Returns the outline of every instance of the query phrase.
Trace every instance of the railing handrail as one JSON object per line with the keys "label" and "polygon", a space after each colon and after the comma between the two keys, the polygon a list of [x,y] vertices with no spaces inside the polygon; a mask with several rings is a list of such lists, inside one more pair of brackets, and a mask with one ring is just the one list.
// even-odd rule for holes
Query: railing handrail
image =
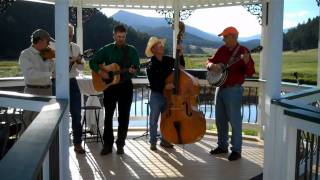
{"label": "railing handrail", "polygon": [[[16,98],[22,101],[27,100],[33,100],[36,98],[39,100],[49,99],[48,104],[49,108],[44,108],[43,107],[44,111],[40,111],[39,115],[35,118],[28,128],[27,128],[19,139],[7,153],[0,162],[0,169],[1,179],[12,179],[16,180],[25,179],[35,179],[38,174],[41,170],[42,164],[49,150],[49,148],[57,134],[60,122],[64,115],[66,111],[69,103],[65,100],[54,99],[49,97],[35,97],[37,96],[30,97],[26,97],[25,94],[16,93],[7,95],[2,91],[0,94],[0,98],[9,98],[13,99]],[[54,104],[58,106],[50,106]]]}
{"label": "railing handrail", "polygon": [[[0,87],[11,87],[25,85],[23,84],[24,78],[22,77],[5,77],[0,79]],[[317,86],[303,84],[299,85],[295,83],[285,82],[281,82],[282,86],[290,88],[290,87],[295,88],[301,88],[305,89],[314,88]],[[260,85],[258,84],[250,84],[253,83],[265,83],[266,81],[267,80],[259,79],[246,78],[245,80],[245,84],[249,84],[253,86],[251,87],[260,87]],[[147,76],[139,76],[135,78],[133,78],[133,82],[136,84],[144,84],[148,83],[148,81]],[[209,84],[206,79],[199,79],[201,85],[209,85]],[[1,83],[3,83],[4,82],[14,82],[12,85],[8,86],[2,86]],[[17,82],[21,82],[21,84],[16,84]]]}
{"label": "railing handrail", "polygon": [[313,89],[308,89],[297,92],[295,92],[289,93],[283,96],[279,99],[273,99],[271,104],[275,104],[285,108],[284,114],[292,116],[299,117],[300,119],[307,120],[313,119],[313,122],[316,123],[320,124],[320,121],[315,119],[311,116],[318,116],[319,119],[320,117],[320,108],[315,107],[309,104],[312,102],[308,102],[302,101],[299,99],[304,98],[310,96],[315,96],[317,97],[320,93],[320,89],[316,88],[311,88]]}
{"label": "railing handrail", "polygon": [[320,124],[320,111],[317,113],[308,111],[301,109],[286,109],[285,111],[284,109],[284,114],[288,116],[296,118],[305,120],[313,123]]}

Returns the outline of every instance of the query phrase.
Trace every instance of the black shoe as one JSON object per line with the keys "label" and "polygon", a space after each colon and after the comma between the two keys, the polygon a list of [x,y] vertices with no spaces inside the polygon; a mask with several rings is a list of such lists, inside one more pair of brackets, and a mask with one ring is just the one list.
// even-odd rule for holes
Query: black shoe
{"label": "black shoe", "polygon": [[210,151],[209,153],[212,155],[223,154],[228,153],[228,150],[223,149],[219,147],[215,148],[215,149]]}
{"label": "black shoe", "polygon": [[157,150],[157,148],[156,144],[151,144],[150,146],[150,150],[155,151]]}
{"label": "black shoe", "polygon": [[112,153],[112,148],[107,147],[103,147],[103,148],[100,153],[100,155],[103,155],[101,156],[106,155]]}
{"label": "black shoe", "polygon": [[229,161],[233,161],[237,160],[241,158],[241,154],[237,152],[233,151],[232,152],[228,158]]}
{"label": "black shoe", "polygon": [[161,141],[160,143],[160,147],[161,146],[165,148],[172,148],[175,146],[166,141]]}
{"label": "black shoe", "polygon": [[81,145],[82,144],[74,144],[74,151],[79,154],[85,154],[86,151],[84,149]]}
{"label": "black shoe", "polygon": [[120,155],[124,154],[124,148],[122,147],[117,147],[117,154]]}

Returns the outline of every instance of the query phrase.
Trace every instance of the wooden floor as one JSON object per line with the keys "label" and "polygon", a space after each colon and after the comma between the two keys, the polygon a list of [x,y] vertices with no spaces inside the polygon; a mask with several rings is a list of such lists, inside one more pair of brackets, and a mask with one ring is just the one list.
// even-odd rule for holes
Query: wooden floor
{"label": "wooden floor", "polygon": [[105,156],[100,156],[101,143],[88,143],[86,147],[87,155],[75,155],[72,145],[70,148],[70,171],[72,179],[77,180],[83,179],[88,180],[113,179],[118,180],[141,179],[145,180],[154,179],[165,179],[216,180],[247,180],[256,175],[262,172],[263,156],[263,144],[249,141],[244,141],[243,148],[243,158],[235,162],[230,162],[226,159],[228,155],[216,156],[212,156],[208,153],[211,148],[216,146],[217,138],[214,136],[205,136],[202,141],[192,145],[178,146],[171,150],[164,149],[158,146],[158,151],[154,152],[149,149],[149,144],[145,138],[141,138],[137,140],[131,140],[134,135],[132,131],[126,142],[125,150],[125,154],[120,156],[116,154],[115,147],[112,154]]}

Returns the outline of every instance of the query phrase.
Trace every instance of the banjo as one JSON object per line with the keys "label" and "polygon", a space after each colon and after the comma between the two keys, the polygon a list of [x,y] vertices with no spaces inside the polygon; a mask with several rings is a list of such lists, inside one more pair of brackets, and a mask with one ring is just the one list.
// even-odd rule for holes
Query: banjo
{"label": "banjo", "polygon": [[[208,80],[209,84],[213,86],[218,87],[222,86],[224,84],[228,77],[228,68],[230,67],[239,61],[243,59],[239,57],[237,58],[235,58],[236,53],[237,55],[238,50],[236,49],[230,60],[231,61],[227,64],[220,63],[217,65],[219,65],[221,70],[217,72],[215,71],[208,71],[207,74],[206,79]],[[249,53],[259,52],[264,48],[261,46],[257,46],[257,47],[251,50],[250,51]]]}

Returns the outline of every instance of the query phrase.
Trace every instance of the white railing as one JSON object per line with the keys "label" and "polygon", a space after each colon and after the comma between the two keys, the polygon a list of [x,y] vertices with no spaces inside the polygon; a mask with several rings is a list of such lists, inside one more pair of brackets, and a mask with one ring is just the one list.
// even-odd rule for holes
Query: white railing
{"label": "white railing", "polygon": [[[320,108],[310,105],[313,103],[320,100],[320,89],[310,89],[302,91],[298,93],[291,93],[278,100],[273,100],[271,107],[271,117],[275,123],[274,127],[269,127],[268,133],[275,132],[271,135],[269,134],[267,140],[271,142],[265,143],[265,151],[272,152],[274,153],[266,153],[265,158],[273,159],[272,167],[264,167],[271,173],[263,175],[268,179],[276,179],[287,180],[298,179],[303,176],[307,179],[314,179],[315,177],[319,177],[319,150],[320,122]],[[302,137],[301,133],[306,133],[308,137]],[[302,147],[309,147],[309,149]]]}
{"label": "white railing", "polygon": [[[265,80],[246,80],[243,85],[247,90],[250,89],[257,92],[257,94],[249,94],[249,98],[257,99],[253,101],[245,102],[242,110],[245,115],[243,123],[243,129],[248,129],[252,130],[257,131],[261,138],[263,138],[262,130],[262,126],[265,122],[264,116],[259,114],[261,113],[260,109],[264,108],[264,100]],[[135,86],[133,103],[131,109],[131,115],[130,119],[134,120],[133,123],[136,121],[140,129],[145,127],[146,123],[145,122],[141,122],[141,120],[145,121],[147,119],[148,97],[150,93],[146,85],[149,83],[147,77],[142,77],[140,78],[134,78],[133,81],[134,86]],[[208,94],[210,98],[208,99],[204,99],[200,104],[199,108],[206,114],[207,126],[209,126],[215,123],[214,113],[214,95],[215,91],[214,88],[210,88],[208,81],[200,78],[200,84],[204,93]],[[14,78],[0,78],[0,89],[2,88],[11,90],[16,87],[20,87],[20,92],[23,88],[24,83],[22,77],[16,77]],[[299,85],[292,83],[288,83],[282,82],[282,92],[295,92],[301,90],[309,89],[314,86],[303,85]],[[140,100],[136,97],[143,98]]]}
{"label": "white railing", "polygon": [[[59,179],[59,172],[62,172],[61,166],[64,162],[60,161],[61,154],[67,153],[61,151],[61,135],[59,138],[59,126],[61,121],[68,121],[68,102],[65,100],[58,100],[53,97],[48,97],[36,96],[13,92],[4,91],[0,91],[0,107],[20,109],[31,111],[40,112],[9,150],[0,161],[0,169],[1,179],[10,179],[14,180],[27,179],[38,179],[36,178],[45,179]],[[4,121],[0,123],[5,123],[6,117],[5,116]]]}

